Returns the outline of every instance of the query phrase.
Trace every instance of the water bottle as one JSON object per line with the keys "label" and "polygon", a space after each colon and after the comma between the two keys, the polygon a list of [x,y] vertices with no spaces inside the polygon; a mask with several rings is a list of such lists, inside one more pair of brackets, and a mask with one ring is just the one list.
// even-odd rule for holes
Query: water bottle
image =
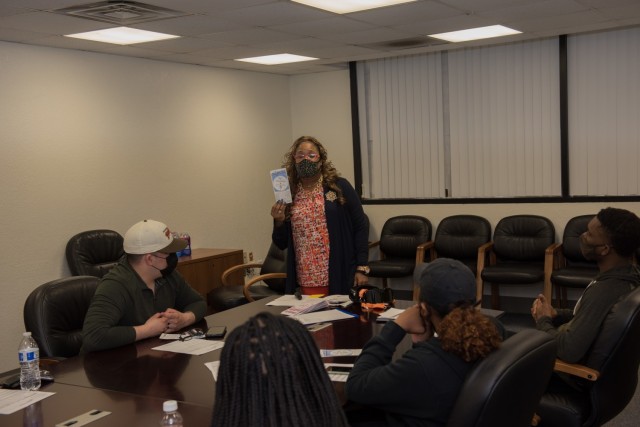
{"label": "water bottle", "polygon": [[183,420],[181,414],[177,410],[178,406],[177,401],[173,400],[163,402],[163,408],[164,414],[159,425],[162,426],[183,427]]}
{"label": "water bottle", "polygon": [[181,233],[180,238],[187,241],[187,245],[182,251],[182,255],[185,256],[190,256],[191,254],[191,242],[190,235],[187,233]]}
{"label": "water bottle", "polygon": [[[180,237],[179,233],[175,232],[172,232],[172,235],[174,239],[179,239]],[[180,256],[184,255],[184,251],[177,251],[176,254],[177,257],[182,257]]]}
{"label": "water bottle", "polygon": [[31,332],[23,332],[23,338],[18,349],[20,366],[20,385],[22,390],[38,390],[41,385],[39,362],[39,349],[37,344],[31,335]]}

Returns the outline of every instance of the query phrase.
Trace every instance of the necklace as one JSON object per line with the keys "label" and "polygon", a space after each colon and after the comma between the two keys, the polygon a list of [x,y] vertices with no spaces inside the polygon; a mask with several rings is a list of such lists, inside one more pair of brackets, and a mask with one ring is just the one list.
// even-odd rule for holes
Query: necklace
{"label": "necklace", "polygon": [[312,184],[308,186],[306,186],[301,182],[299,182],[299,188],[305,191],[309,192],[317,189],[322,186],[323,178],[321,175],[318,180]]}

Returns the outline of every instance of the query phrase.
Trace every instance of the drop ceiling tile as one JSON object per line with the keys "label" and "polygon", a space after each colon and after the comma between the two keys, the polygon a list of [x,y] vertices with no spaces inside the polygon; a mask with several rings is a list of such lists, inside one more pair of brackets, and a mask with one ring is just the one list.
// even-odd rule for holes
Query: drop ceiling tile
{"label": "drop ceiling tile", "polygon": [[46,12],[30,12],[0,18],[0,27],[15,28],[58,35],[89,31],[113,27],[113,25],[89,20],[72,17]]}

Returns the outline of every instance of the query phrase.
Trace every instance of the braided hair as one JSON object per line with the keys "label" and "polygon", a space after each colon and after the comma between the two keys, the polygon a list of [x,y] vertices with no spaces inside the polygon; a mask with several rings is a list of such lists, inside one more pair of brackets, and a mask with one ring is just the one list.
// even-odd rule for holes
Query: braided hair
{"label": "braided hair", "polygon": [[279,315],[263,312],[253,317],[230,333],[221,354],[212,423],[212,427],[231,426],[303,426],[307,427],[348,426],[336,393],[321,360],[318,348],[311,335],[303,325],[292,319]]}

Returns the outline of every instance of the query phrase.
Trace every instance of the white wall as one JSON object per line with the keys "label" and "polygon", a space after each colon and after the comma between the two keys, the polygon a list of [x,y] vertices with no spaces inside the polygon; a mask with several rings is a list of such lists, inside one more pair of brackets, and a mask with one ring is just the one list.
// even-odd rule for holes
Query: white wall
{"label": "white wall", "polygon": [[69,275],[64,256],[65,243],[75,233],[94,228],[111,228],[123,234],[132,224],[147,217],[166,222],[173,230],[190,232],[194,247],[242,248],[263,257],[270,243],[271,221],[269,211],[273,198],[268,171],[279,166],[282,155],[292,142],[289,77],[227,70],[0,42],[0,201],[0,243],[0,319],[3,331],[0,340],[0,372],[17,367],[16,350],[24,327],[22,309],[27,295],[41,283]]}

